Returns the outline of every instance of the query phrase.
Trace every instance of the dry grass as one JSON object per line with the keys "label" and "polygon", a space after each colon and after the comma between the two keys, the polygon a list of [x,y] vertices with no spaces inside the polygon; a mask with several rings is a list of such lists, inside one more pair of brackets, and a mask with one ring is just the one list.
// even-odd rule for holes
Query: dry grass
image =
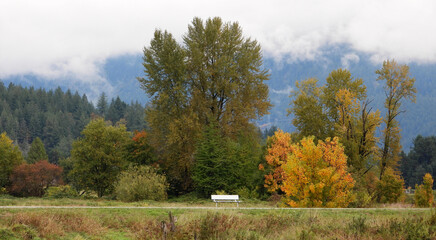
{"label": "dry grass", "polygon": [[40,237],[56,239],[56,237],[65,235],[65,233],[72,232],[83,233],[89,235],[96,235],[106,231],[106,228],[102,226],[99,222],[83,214],[71,213],[41,212],[19,212],[9,217],[9,226],[19,225],[21,224],[30,226],[36,229]]}
{"label": "dry grass", "polygon": [[[415,209],[411,209],[398,211],[382,209],[357,211],[349,210],[235,210],[224,209],[212,210],[172,209],[173,214],[177,217],[177,230],[168,234],[167,239],[229,239],[436,239],[436,211]],[[42,209],[35,209],[17,210],[0,210],[0,239],[8,239],[3,236],[16,236],[16,239],[34,239],[38,237],[46,239],[162,239],[161,221],[168,221],[168,210],[164,209]]]}

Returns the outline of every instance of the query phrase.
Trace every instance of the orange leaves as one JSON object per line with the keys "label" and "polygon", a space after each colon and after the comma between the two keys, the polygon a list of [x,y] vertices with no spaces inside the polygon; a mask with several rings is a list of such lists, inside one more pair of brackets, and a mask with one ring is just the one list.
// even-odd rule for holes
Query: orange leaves
{"label": "orange leaves", "polygon": [[[287,204],[292,207],[346,207],[353,199],[352,189],[354,185],[354,181],[347,169],[347,158],[344,153],[344,149],[337,138],[331,139],[327,138],[325,142],[320,140],[316,146],[313,137],[305,138],[296,144],[286,145],[281,141],[275,139],[279,137],[284,138],[285,134],[280,131],[273,136],[273,140],[268,149],[268,158],[267,162],[273,167],[273,173],[265,176],[265,184],[271,192],[279,189],[285,193]],[[273,164],[278,162],[282,164],[274,166]],[[280,178],[274,174],[281,173]],[[282,157],[286,154],[286,158]]]}
{"label": "orange leaves", "polygon": [[143,130],[141,131],[135,131],[135,135],[133,136],[132,140],[138,143],[145,141],[143,140],[146,139],[147,133]]}
{"label": "orange leaves", "polygon": [[[291,135],[282,131],[278,129],[272,137],[268,138],[268,146],[267,153],[265,157],[267,164],[271,167],[271,171],[265,177],[265,187],[271,192],[277,191],[282,183],[284,177],[284,173],[282,167],[286,163],[288,154],[291,150]],[[264,170],[264,166],[260,163],[259,168],[260,170]]]}

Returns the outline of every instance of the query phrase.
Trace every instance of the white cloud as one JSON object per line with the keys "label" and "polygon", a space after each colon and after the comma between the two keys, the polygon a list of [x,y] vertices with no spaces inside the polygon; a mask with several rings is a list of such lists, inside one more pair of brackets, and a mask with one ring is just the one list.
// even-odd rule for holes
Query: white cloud
{"label": "white cloud", "polygon": [[285,89],[277,90],[271,88],[270,91],[275,94],[286,95],[290,95],[290,94],[293,89],[292,87],[288,85]]}
{"label": "white cloud", "polygon": [[[156,28],[165,29],[173,33],[177,39],[181,39],[193,17],[198,16],[204,19],[215,16],[220,16],[226,21],[238,21],[241,25],[245,35],[257,39],[262,46],[266,56],[289,61],[308,60],[322,57],[322,47],[331,44],[346,44],[354,51],[369,54],[375,62],[387,58],[394,58],[400,61],[436,62],[436,2],[431,0],[368,0],[364,1],[344,0],[325,1],[321,0],[295,1],[278,0],[266,2],[258,0],[246,1],[232,1],[228,0],[211,2],[202,0],[173,1],[103,0],[90,1],[86,0],[40,0],[36,1],[16,0],[1,0],[0,8],[0,78],[23,74],[35,74],[51,80],[67,76],[81,82],[95,82],[99,85],[105,85],[105,80],[101,72],[101,66],[108,57],[132,53],[140,53],[144,45],[148,45]],[[356,59],[345,59],[347,64]]]}
{"label": "white cloud", "polygon": [[351,63],[358,63],[360,61],[360,57],[355,53],[348,53],[350,54],[345,54],[341,59],[341,61],[342,67],[347,69],[349,68]]}

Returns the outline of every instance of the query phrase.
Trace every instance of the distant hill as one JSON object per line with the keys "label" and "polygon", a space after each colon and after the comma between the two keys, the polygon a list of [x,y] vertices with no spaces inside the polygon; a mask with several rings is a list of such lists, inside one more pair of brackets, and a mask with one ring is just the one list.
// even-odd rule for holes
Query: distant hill
{"label": "distant hill", "polygon": [[48,153],[50,162],[55,163],[61,158],[69,157],[70,153],[72,141],[79,137],[82,130],[89,122],[93,115],[98,115],[114,123],[124,119],[128,130],[141,130],[145,128],[144,117],[144,107],[138,102],[127,104],[118,98],[100,100],[105,103],[96,109],[85,94],[80,95],[77,91],[73,94],[70,90],[64,91],[59,87],[54,90],[30,87],[23,87],[19,85],[11,83],[5,85],[0,81],[0,133],[5,132],[18,145],[25,157],[33,140],[38,137],[42,140]]}
{"label": "distant hill", "polygon": [[[382,86],[376,82],[376,76],[375,71],[381,67],[382,61],[374,64],[367,55],[354,52],[346,47],[333,47],[322,50],[323,54],[314,60],[287,62],[286,58],[279,62],[269,58],[264,59],[265,67],[270,70],[271,78],[267,83],[270,88],[270,98],[274,106],[271,110],[269,115],[264,117],[257,122],[259,126],[266,128],[274,125],[286,131],[293,131],[294,129],[291,123],[292,118],[286,116],[290,101],[289,96],[291,89],[295,87],[295,81],[315,77],[323,83],[331,70],[347,67],[355,78],[363,78],[368,91],[368,99],[374,99],[373,106],[383,111],[384,93]],[[425,136],[436,135],[436,83],[434,79],[436,75],[436,64],[421,64],[409,63],[411,76],[416,78],[416,87],[418,91],[416,104],[407,103],[402,106],[407,111],[399,118],[402,130],[402,143],[404,151],[408,152],[413,140],[418,134]],[[103,67],[103,76],[112,88],[106,92],[110,98],[119,95],[124,102],[138,101],[143,104],[147,103],[147,98],[135,77],[143,76],[142,55],[125,55],[108,59]],[[63,90],[68,88],[81,94],[86,94],[95,104],[97,97],[100,93],[94,88],[83,83],[76,85],[64,79],[57,81],[49,81],[33,76],[15,76],[2,80],[6,83],[12,82],[26,86],[42,87],[46,89],[52,89],[60,85]]]}

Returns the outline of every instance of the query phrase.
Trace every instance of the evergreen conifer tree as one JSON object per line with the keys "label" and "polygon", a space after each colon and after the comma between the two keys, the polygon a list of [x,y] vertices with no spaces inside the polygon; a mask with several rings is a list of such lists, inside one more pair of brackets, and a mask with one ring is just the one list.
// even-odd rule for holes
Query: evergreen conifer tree
{"label": "evergreen conifer tree", "polygon": [[29,164],[35,163],[41,160],[48,160],[48,156],[47,154],[43,143],[39,137],[36,137],[33,141],[29,150],[26,160]]}

